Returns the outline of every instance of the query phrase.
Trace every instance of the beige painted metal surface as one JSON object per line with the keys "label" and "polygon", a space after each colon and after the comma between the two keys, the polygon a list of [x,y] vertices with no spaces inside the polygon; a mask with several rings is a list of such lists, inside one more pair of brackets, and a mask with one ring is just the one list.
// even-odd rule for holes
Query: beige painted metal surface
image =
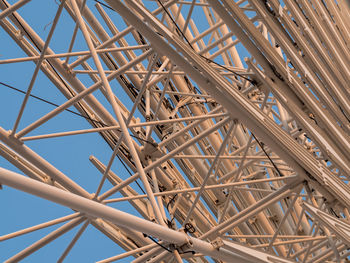
{"label": "beige painted metal surface", "polygon": [[[11,121],[11,127],[0,127],[0,156],[19,169],[23,175],[0,168],[0,183],[60,204],[72,209],[72,213],[44,222],[38,216],[36,225],[0,236],[1,242],[60,223],[64,224],[11,257],[5,262],[19,262],[67,232],[81,225],[74,237],[68,241],[58,261],[64,262],[90,224],[125,251],[111,258],[101,254],[101,262],[122,261],[131,256],[139,262],[346,262],[349,255],[350,189],[348,182],[350,175],[350,32],[349,3],[345,0],[219,0],[169,0],[135,1],[107,0],[103,1],[65,0],[57,2],[48,32],[44,33],[29,19],[26,10],[34,1],[21,0],[11,4],[5,0],[0,0],[0,27],[23,52],[16,57],[0,57],[0,69],[8,70],[15,63],[31,63],[33,70],[29,75],[23,101],[7,102],[15,105],[17,111]],[[63,146],[72,137],[84,142],[84,136],[104,144],[109,151],[107,160],[99,158],[101,150],[95,149],[79,165],[84,166],[84,173],[101,174],[94,182],[94,192],[87,189],[83,175],[73,174],[64,158],[69,145],[53,155],[63,161],[58,165],[40,149],[51,140],[60,140]],[[30,102],[46,95],[35,93],[43,78],[47,78],[64,97],[63,101],[48,111],[44,106],[36,116],[29,116]],[[74,113],[84,119],[84,125],[68,122],[53,125],[71,106],[75,106]],[[1,88],[15,88],[11,84],[1,82]],[[56,35],[62,36],[64,24],[64,39],[57,41]],[[0,52],[6,54],[8,48],[0,46]],[[124,165],[130,171],[127,176],[122,171]],[[86,155],[82,147],[79,154]]]}

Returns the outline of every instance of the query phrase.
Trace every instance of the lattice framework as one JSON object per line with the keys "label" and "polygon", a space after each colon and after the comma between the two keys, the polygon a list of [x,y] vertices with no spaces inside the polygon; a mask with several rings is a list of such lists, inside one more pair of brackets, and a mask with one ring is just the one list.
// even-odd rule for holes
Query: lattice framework
{"label": "lattice framework", "polygon": [[[283,0],[249,1],[217,0],[168,1],[70,0],[49,3],[55,6],[55,14],[43,32],[24,18],[35,1],[23,0],[11,4],[0,0],[0,27],[23,52],[0,60],[0,68],[10,73],[13,65],[31,64],[27,87],[17,87],[9,82],[1,82],[2,88],[24,92],[24,100],[1,102],[15,105],[16,113],[5,117],[8,122],[0,128],[0,155],[18,169],[13,171],[0,168],[0,183],[43,198],[72,209],[70,214],[48,221],[43,221],[38,211],[37,225],[10,233],[4,230],[0,240],[4,241],[54,225],[62,225],[9,258],[5,262],[19,262],[72,229],[78,229],[56,260],[63,262],[91,225],[126,252],[109,258],[101,254],[99,262],[126,261],[139,262],[326,262],[344,262],[349,255],[349,196],[350,152],[349,127],[350,109],[348,84],[350,80],[349,6],[347,0]],[[92,146],[90,158],[86,158],[87,147],[73,150],[82,155],[83,173],[102,175],[92,181],[64,166],[71,138],[83,143],[94,141],[106,147]],[[42,147],[51,140],[64,145],[54,154],[63,161],[59,166]],[[64,96],[58,100],[45,100],[45,96],[58,91]],[[57,91],[40,88],[46,78]],[[32,107],[36,100],[42,100],[42,107]],[[6,46],[0,48],[3,54],[12,51]]]}

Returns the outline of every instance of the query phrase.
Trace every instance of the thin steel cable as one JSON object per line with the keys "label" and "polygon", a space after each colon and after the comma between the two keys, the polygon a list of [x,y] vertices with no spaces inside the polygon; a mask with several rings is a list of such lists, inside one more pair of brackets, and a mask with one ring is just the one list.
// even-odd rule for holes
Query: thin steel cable
{"label": "thin steel cable", "polygon": [[[67,109],[64,110],[78,116],[89,120],[95,123],[97,123],[105,127],[111,127],[106,124],[100,121],[96,120],[93,119],[88,116],[85,116],[77,112]],[[29,96],[46,103],[56,107],[59,107],[59,105],[57,104],[42,98],[32,94],[29,95]],[[11,89],[19,92],[23,94],[26,94],[26,92],[20,89],[14,87],[5,83],[1,82],[0,81],[0,85],[2,85]],[[130,136],[140,140],[148,143],[154,146],[155,147],[157,147],[156,143],[152,142],[153,141],[146,140],[138,136],[131,134],[130,135]],[[115,129],[117,130],[120,132],[122,131],[119,129]]]}
{"label": "thin steel cable", "polygon": [[[177,30],[191,48],[193,51],[194,49],[194,47],[193,46],[187,38],[184,33],[180,28],[169,12],[160,0],[157,0],[157,1],[160,5],[164,11],[170,19],[177,29]],[[218,66],[232,73],[237,76],[242,78],[248,81],[252,84],[255,85],[256,83],[255,81],[248,78],[230,69],[225,66],[218,63],[202,55],[197,53],[197,54],[208,62],[213,63]],[[92,0],[94,1],[109,9],[114,11],[115,12],[116,12],[113,8],[106,4],[98,0]],[[162,36],[161,34],[157,32],[157,34],[158,34]]]}

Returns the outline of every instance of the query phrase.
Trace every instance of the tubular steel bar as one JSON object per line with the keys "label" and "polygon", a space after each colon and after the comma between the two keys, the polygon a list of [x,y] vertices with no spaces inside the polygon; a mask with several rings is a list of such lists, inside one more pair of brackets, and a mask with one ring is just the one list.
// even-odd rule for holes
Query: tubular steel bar
{"label": "tubular steel bar", "polygon": [[[12,238],[21,247],[19,236],[61,223],[65,223],[39,240],[33,240],[14,255],[6,250],[0,256],[2,262],[15,262],[24,259],[82,223],[76,234],[66,241],[66,247],[54,249],[63,253],[54,260],[64,261],[91,229],[90,224],[102,233],[98,238],[107,238],[120,247],[119,255],[109,258],[100,251],[104,263],[133,256],[132,262],[261,262],[340,262],[349,260],[350,179],[350,69],[350,10],[348,0],[190,0],[186,1],[170,0],[112,0],[94,1],[78,0],[42,1],[39,7],[45,10],[35,19],[31,19],[38,10],[37,1],[19,0],[10,5],[6,0],[0,0],[0,46],[0,107],[1,115],[0,134],[0,167],[6,167],[9,162],[32,180],[0,168],[0,182],[71,208],[74,214],[48,221],[41,218],[42,206],[33,207],[34,226],[0,236],[3,243]],[[95,251],[91,250],[80,256],[79,261]],[[55,88],[64,96],[63,100],[53,92]],[[25,218],[19,204],[16,212]],[[46,145],[54,145],[48,153]],[[2,192],[6,198],[7,190],[5,186]],[[128,213],[122,212],[127,205]]]}
{"label": "tubular steel bar", "polygon": [[[0,168],[0,182],[11,187],[27,192],[57,203],[64,205],[93,217],[99,217],[113,222],[119,225],[139,231],[156,237],[171,243],[171,244],[182,245],[190,243],[194,250],[221,260],[233,260],[238,262],[243,259],[235,254],[224,249],[217,250],[210,244],[195,238],[190,237],[183,233],[172,230],[168,228],[148,221],[96,202],[79,196],[56,188],[36,181],[2,168]],[[78,221],[74,219],[79,223],[83,220]]]}

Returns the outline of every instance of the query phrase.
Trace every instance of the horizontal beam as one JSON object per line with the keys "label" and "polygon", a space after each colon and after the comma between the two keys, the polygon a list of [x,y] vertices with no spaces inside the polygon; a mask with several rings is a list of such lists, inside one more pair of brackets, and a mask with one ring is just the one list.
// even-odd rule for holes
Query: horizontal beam
{"label": "horizontal beam", "polygon": [[120,226],[135,230],[157,238],[175,245],[189,245],[196,252],[221,260],[232,262],[242,262],[243,258],[234,253],[222,248],[217,249],[209,243],[189,236],[184,233],[173,230],[168,228],[113,208],[94,201],[54,187],[26,177],[2,168],[0,168],[0,183],[54,202],[69,207],[74,210],[79,211],[93,217],[103,218]]}

